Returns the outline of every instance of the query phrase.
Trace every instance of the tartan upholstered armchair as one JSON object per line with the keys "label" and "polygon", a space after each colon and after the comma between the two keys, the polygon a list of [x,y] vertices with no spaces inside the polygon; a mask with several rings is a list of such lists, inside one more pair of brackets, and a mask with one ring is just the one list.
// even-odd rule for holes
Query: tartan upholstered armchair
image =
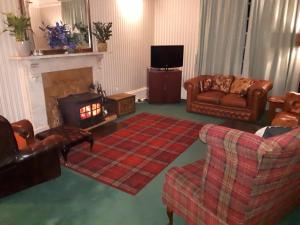
{"label": "tartan upholstered armchair", "polygon": [[274,224],[289,211],[300,204],[300,128],[294,129],[287,133],[267,139],[249,133],[215,125],[207,124],[200,130],[200,139],[209,146],[205,160],[200,160],[186,166],[172,168],[167,172],[163,189],[162,199],[167,208],[169,224],[173,224],[173,212],[185,219],[189,225],[269,225]]}

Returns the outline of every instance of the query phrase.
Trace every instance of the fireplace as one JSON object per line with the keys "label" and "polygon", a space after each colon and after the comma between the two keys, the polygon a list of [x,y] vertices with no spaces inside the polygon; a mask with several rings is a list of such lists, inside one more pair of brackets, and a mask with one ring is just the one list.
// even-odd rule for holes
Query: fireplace
{"label": "fireplace", "polygon": [[102,104],[103,96],[93,93],[81,93],[79,94],[73,94],[63,98],[59,98],[58,101],[59,108],[61,112],[64,125],[74,126],[82,128],[87,128],[100,123],[104,120],[104,114],[102,110],[103,102]]}

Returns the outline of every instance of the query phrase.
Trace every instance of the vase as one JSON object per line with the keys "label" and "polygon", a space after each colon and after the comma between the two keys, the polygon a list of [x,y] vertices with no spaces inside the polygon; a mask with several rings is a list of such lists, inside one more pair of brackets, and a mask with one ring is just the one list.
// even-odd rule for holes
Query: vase
{"label": "vase", "polygon": [[106,52],[107,50],[107,43],[98,42],[97,46],[98,50],[98,52]]}
{"label": "vase", "polygon": [[17,41],[16,44],[16,48],[17,54],[19,57],[23,57],[28,56],[30,55],[31,51],[30,41]]}

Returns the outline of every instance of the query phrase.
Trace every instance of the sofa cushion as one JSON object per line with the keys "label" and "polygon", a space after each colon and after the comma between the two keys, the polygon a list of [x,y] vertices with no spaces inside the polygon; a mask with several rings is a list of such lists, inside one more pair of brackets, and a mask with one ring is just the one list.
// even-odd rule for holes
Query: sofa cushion
{"label": "sofa cushion", "polygon": [[230,93],[234,94],[238,94],[243,96],[246,95],[248,89],[255,81],[251,79],[244,77],[236,77],[233,82],[230,88]]}
{"label": "sofa cushion", "polygon": [[225,93],[218,91],[206,91],[208,92],[204,92],[197,95],[197,100],[202,101],[200,102],[204,102],[216,104],[220,104],[220,100],[224,95],[225,97]]}
{"label": "sofa cushion", "polygon": [[212,85],[211,90],[220,91],[227,93],[229,93],[230,87],[234,78],[234,76],[230,75],[215,75],[212,80]]}
{"label": "sofa cushion", "polygon": [[200,92],[209,91],[211,88],[212,84],[212,80],[211,78],[207,78],[205,79],[200,81],[199,85],[200,89]]}
{"label": "sofa cushion", "polygon": [[226,95],[220,99],[220,104],[226,106],[241,107],[245,108],[247,106],[247,102],[245,97],[243,97],[238,94],[228,94]]}

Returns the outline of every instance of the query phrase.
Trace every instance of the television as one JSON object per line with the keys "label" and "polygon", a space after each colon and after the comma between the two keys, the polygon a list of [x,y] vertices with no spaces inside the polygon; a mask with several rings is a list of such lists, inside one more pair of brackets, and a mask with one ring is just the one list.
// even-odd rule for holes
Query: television
{"label": "television", "polygon": [[156,46],[151,46],[151,67],[154,68],[159,68],[159,69],[163,68],[167,70],[170,68],[182,67],[183,65],[183,58],[184,46],[182,45],[154,45]]}

